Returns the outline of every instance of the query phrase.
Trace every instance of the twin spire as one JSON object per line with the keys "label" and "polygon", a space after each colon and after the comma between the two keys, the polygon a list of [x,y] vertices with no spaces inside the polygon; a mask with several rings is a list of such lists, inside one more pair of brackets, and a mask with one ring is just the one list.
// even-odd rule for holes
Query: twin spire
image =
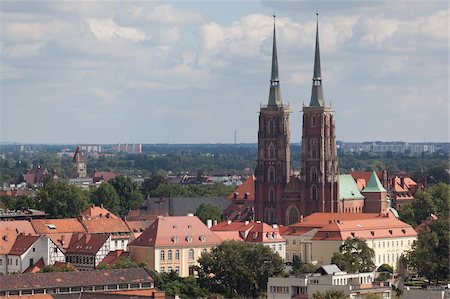
{"label": "twin spire", "polygon": [[[320,107],[324,107],[324,99],[322,86],[321,69],[320,60],[319,41],[318,18],[318,13],[316,13],[317,17],[316,32],[315,57],[314,61],[313,82],[311,96],[310,106]],[[274,14],[273,37],[272,64],[269,97],[268,103],[268,107],[282,107],[281,95],[279,78],[277,54],[276,39],[275,18]]]}

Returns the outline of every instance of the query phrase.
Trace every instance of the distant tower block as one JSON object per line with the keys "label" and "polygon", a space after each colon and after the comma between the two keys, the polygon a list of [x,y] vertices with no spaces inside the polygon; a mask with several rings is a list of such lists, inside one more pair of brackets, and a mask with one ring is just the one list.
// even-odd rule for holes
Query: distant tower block
{"label": "distant tower block", "polygon": [[86,178],[87,176],[87,165],[79,146],[78,145],[72,161],[73,165],[72,178]]}

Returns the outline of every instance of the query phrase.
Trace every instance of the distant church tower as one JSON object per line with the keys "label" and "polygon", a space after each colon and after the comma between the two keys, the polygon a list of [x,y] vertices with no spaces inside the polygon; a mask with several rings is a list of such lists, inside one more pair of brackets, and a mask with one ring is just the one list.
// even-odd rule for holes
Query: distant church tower
{"label": "distant church tower", "polygon": [[284,106],[281,99],[280,85],[278,67],[275,22],[274,18],[273,37],[272,65],[268,105],[260,108],[258,138],[258,155],[257,164],[255,172],[256,179],[255,184],[255,215],[257,220],[262,220],[268,223],[282,223],[284,213],[282,203],[285,188],[289,182],[290,178],[290,142],[289,115],[290,111],[288,106]]}
{"label": "distant church tower", "polygon": [[320,61],[319,40],[318,21],[317,19],[316,32],[316,42],[315,49],[314,72],[312,82],[312,88],[310,104],[303,107],[303,126],[300,181],[301,181],[304,189],[302,202],[300,210],[307,214],[315,212],[337,212],[338,190],[338,161],[336,145],[335,124],[332,108],[325,104],[323,93]]}
{"label": "distant church tower", "polygon": [[72,162],[73,165],[72,178],[86,178],[87,174],[87,165],[85,160],[79,147],[80,146],[77,146]]}

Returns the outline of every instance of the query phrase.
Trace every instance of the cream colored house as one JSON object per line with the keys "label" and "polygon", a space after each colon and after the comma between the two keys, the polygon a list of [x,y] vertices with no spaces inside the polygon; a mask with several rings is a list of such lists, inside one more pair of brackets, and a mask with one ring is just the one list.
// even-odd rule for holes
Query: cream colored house
{"label": "cream colored house", "polygon": [[198,258],[205,252],[209,252],[211,248],[221,244],[222,240],[212,232],[195,216],[174,216],[170,217],[159,217],[136,239],[128,245],[129,250],[133,261],[146,263],[150,269],[160,272],[165,272],[176,271],[182,278],[194,274],[193,266],[198,265]]}

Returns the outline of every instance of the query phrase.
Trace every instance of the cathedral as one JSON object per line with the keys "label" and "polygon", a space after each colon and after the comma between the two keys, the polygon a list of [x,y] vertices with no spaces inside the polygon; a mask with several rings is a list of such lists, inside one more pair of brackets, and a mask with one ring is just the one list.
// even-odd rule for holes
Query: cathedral
{"label": "cathedral", "polygon": [[363,195],[356,190],[350,190],[352,196],[356,191],[361,197],[357,200],[345,200],[340,192],[340,179],[336,144],[335,123],[332,109],[325,101],[322,83],[319,42],[319,28],[317,19],[314,64],[310,104],[303,107],[301,169],[299,174],[293,176],[290,165],[290,129],[289,120],[290,108],[282,102],[277,55],[276,30],[274,22],[271,77],[269,95],[267,105],[260,108],[258,136],[258,156],[255,174],[255,194],[254,199],[255,219],[270,223],[276,223],[286,225],[298,222],[301,217],[317,212],[367,212],[380,213],[386,211],[386,191],[381,184],[377,176],[373,175],[369,183],[371,192]]}

